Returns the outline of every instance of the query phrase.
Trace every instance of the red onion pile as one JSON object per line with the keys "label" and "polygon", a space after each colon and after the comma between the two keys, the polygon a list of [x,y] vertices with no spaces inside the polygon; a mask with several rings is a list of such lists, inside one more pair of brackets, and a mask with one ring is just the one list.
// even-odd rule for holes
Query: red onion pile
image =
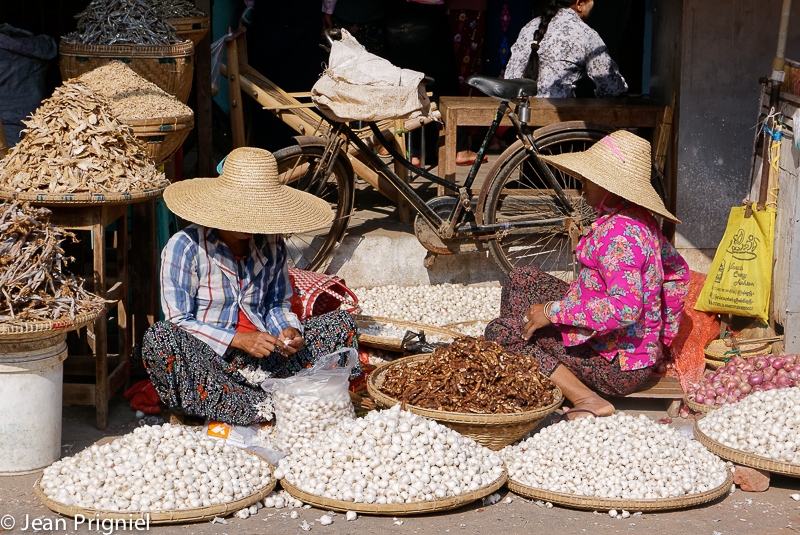
{"label": "red onion pile", "polygon": [[800,377],[800,358],[795,353],[786,355],[761,355],[744,359],[737,356],[715,371],[704,376],[699,384],[693,383],[689,385],[688,398],[696,403],[712,406],[719,406],[737,402],[753,392],[763,391],[796,386]]}

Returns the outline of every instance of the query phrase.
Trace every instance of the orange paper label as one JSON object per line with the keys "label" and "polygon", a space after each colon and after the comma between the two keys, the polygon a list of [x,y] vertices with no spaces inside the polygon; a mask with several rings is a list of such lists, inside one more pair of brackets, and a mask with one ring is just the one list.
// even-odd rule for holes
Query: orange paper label
{"label": "orange paper label", "polygon": [[210,436],[225,439],[227,439],[229,435],[231,429],[230,425],[221,422],[211,421],[209,424],[207,435]]}

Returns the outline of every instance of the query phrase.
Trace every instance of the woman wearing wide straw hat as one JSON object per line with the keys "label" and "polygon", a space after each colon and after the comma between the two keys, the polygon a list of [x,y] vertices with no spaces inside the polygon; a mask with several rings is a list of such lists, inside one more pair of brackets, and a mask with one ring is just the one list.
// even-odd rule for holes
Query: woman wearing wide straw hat
{"label": "woman wearing wide straw hat", "polygon": [[[312,364],[320,357],[343,347],[357,347],[355,322],[347,312],[338,311],[301,322],[290,310],[291,287],[288,275],[283,234],[307,232],[329,224],[334,214],[325,201],[278,183],[276,161],[270,152],[255,148],[239,148],[230,153],[219,178],[199,178],[170,185],[164,192],[164,200],[172,212],[194,223],[172,237],[161,254],[161,302],[166,321],[156,323],[145,334],[142,352],[145,366],[162,401],[171,408],[180,408],[190,414],[238,425],[257,423],[271,418],[271,400],[258,384],[249,383],[240,369],[250,376],[287,377]],[[361,374],[357,364],[353,376]]]}
{"label": "woman wearing wide straw hat", "polygon": [[689,280],[688,265],[663,236],[654,215],[680,223],[667,209],[650,184],[651,168],[650,146],[647,141],[627,131],[616,131],[583,152],[541,157],[548,162],[581,181],[583,198],[599,215],[588,234],[580,240],[576,252],[582,267],[577,279],[570,285],[533,267],[520,268],[511,273],[503,289],[500,317],[487,326],[486,337],[515,351],[536,356],[543,372],[559,386],[580,416],[613,414],[614,406],[597,394],[623,395],[637,390],[650,376],[653,367],[662,356],[663,347],[669,345],[676,334]]}

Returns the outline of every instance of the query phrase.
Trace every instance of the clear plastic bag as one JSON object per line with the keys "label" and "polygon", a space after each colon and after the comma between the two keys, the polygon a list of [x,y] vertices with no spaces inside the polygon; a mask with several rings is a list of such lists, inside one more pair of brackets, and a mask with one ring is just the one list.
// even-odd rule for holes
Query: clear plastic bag
{"label": "clear plastic bag", "polygon": [[[290,453],[299,445],[331,427],[337,425],[345,418],[356,418],[349,394],[349,377],[351,370],[358,362],[358,352],[352,348],[345,348],[323,357],[313,366],[285,379],[268,379],[261,384],[263,389],[272,394],[275,418],[274,440],[277,447],[286,453]],[[344,355],[348,358],[343,366],[337,365]]]}
{"label": "clear plastic bag", "polygon": [[211,44],[211,70],[212,92],[212,96],[216,96],[220,88],[221,70],[222,57],[225,43],[225,39],[229,34],[223,36]]}

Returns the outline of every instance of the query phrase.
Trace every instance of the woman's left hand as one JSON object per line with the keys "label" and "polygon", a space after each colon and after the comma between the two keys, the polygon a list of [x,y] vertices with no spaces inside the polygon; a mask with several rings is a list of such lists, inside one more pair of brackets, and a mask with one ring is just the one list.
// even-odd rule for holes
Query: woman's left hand
{"label": "woman's left hand", "polygon": [[290,355],[295,353],[304,346],[304,340],[300,333],[294,327],[288,327],[282,331],[279,338],[286,344],[286,352]]}
{"label": "woman's left hand", "polygon": [[529,310],[523,317],[523,336],[526,340],[530,339],[534,332],[539,329],[551,325],[550,321],[546,316],[544,312],[545,304],[543,303],[531,305]]}

